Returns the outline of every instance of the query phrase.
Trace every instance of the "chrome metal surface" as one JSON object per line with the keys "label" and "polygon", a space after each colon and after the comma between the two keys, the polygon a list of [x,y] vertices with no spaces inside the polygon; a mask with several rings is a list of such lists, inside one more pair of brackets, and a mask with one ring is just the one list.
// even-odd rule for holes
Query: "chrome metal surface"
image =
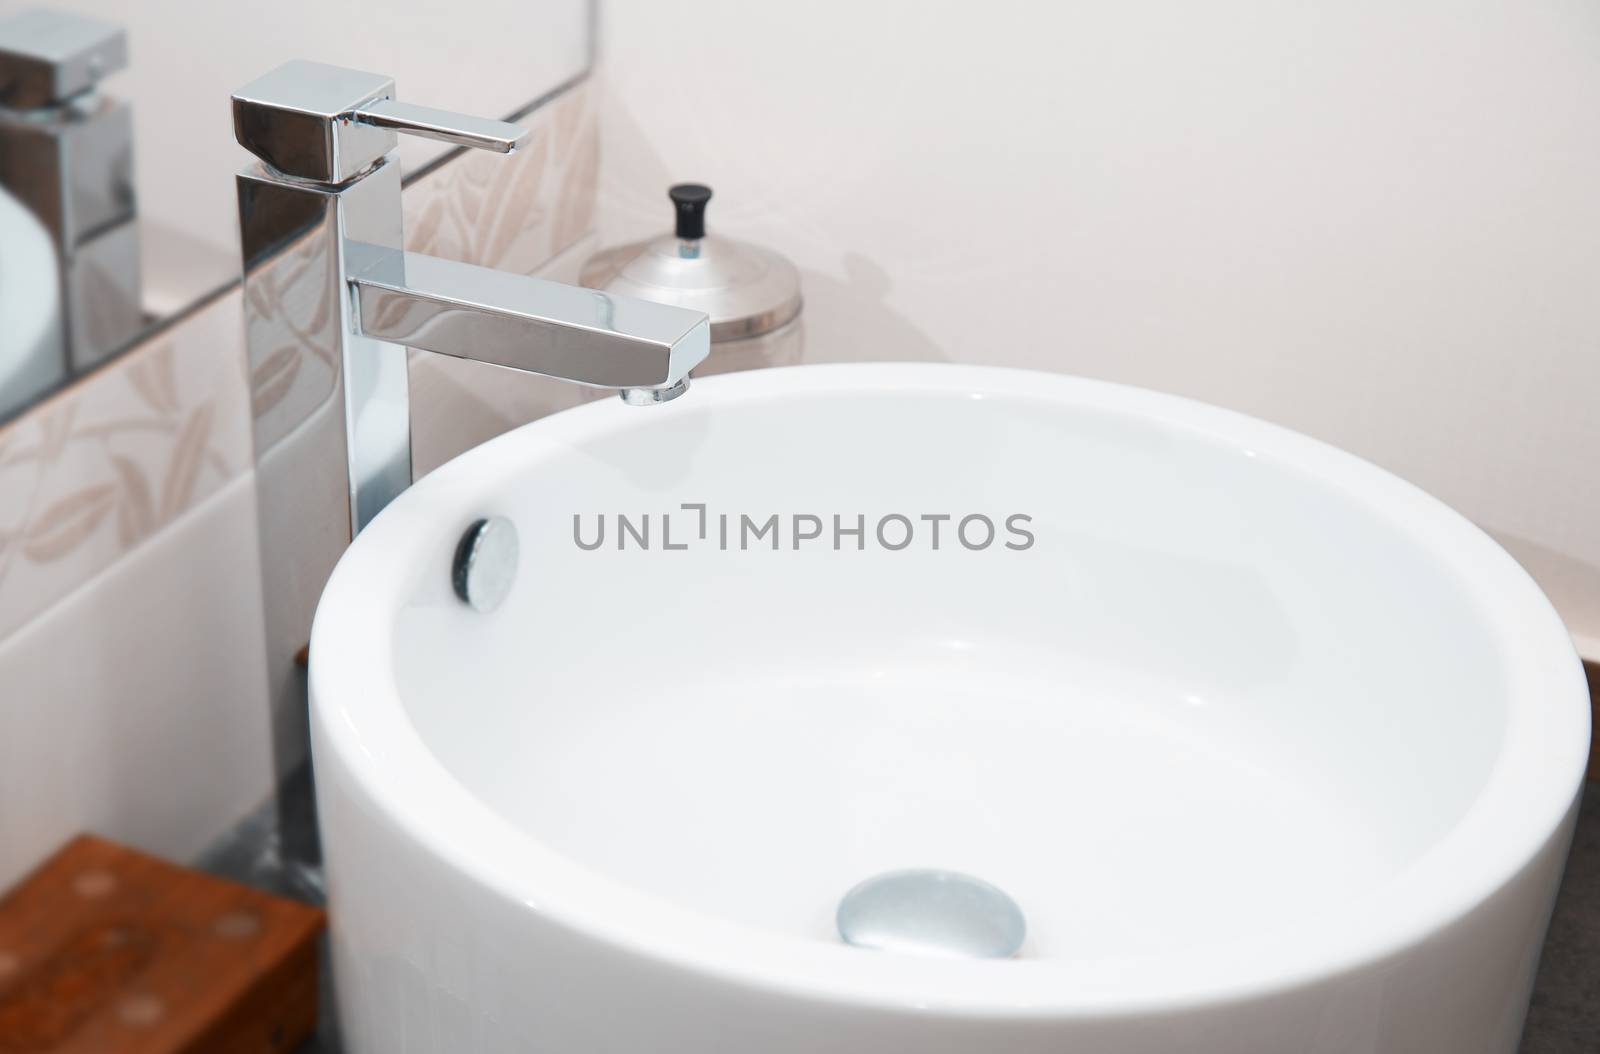
{"label": "chrome metal surface", "polygon": [[648,406],[672,401],[687,392],[691,378],[686,376],[677,382],[662,388],[624,388],[619,391],[619,395],[623,402],[633,406]]}
{"label": "chrome metal surface", "polygon": [[509,154],[526,138],[526,131],[517,125],[397,102],[393,78],[299,60],[287,63],[236,92],[231,98],[236,140],[276,172],[308,180],[336,183],[361,175],[397,146],[397,133]]}
{"label": "chrome metal surface", "polygon": [[264,162],[237,175],[247,348],[252,385],[258,512],[275,756],[280,776],[293,770],[308,752],[304,672],[295,661],[306,645],[314,605],[336,561],[357,532],[412,482],[407,346],[600,387],[645,389],[678,387],[709,350],[709,322],[698,313],[403,252],[400,167],[391,151],[399,131],[505,152],[521,140],[521,128],[413,107],[388,106],[395,88],[390,77],[295,61],[254,82],[232,98],[237,139]]}
{"label": "chrome metal surface", "polygon": [[466,531],[456,549],[452,566],[452,587],[459,598],[481,614],[496,610],[509,594],[515,582],[519,555],[518,536],[514,525],[508,518],[496,516],[476,521]]}
{"label": "chrome metal surface", "polygon": [[127,46],[125,30],[113,23],[54,9],[36,9],[20,12],[0,21],[0,106],[15,110],[30,110],[57,105],[93,88],[102,78],[127,66]]}
{"label": "chrome metal surface", "polygon": [[648,388],[673,386],[707,355],[709,340],[704,316],[651,302],[620,297],[568,285],[375,246],[353,244],[347,247],[361,330],[370,336],[417,348],[599,387]]}
{"label": "chrome metal surface", "polygon": [[396,130],[353,120],[353,114],[362,107],[394,97],[393,78],[306,61],[291,61],[241,88],[231,96],[235,139],[276,173],[313,181],[336,184],[364,173],[398,145]]}
{"label": "chrome metal surface", "polygon": [[962,958],[1009,958],[1020,952],[1026,936],[1026,922],[1018,905],[1000,889],[979,879],[956,872],[940,870],[902,870],[877,875],[852,888],[840,902],[836,919],[838,933],[845,943],[874,950]]}
{"label": "chrome metal surface", "polygon": [[787,259],[768,249],[708,233],[698,238],[684,238],[674,231],[652,240],[603,250],[587,262],[580,278],[581,285],[706,313],[711,318],[711,341],[718,343],[757,336],[773,331],[798,317],[803,304],[798,270]]}
{"label": "chrome metal surface", "polygon": [[[133,174],[133,124],[130,106],[95,91],[100,79],[127,64],[125,33],[112,23],[39,9],[0,20],[0,189],[33,215],[50,237],[52,261],[8,259],[1,266],[12,270],[50,268],[56,274],[58,319],[51,349],[30,341],[29,357],[55,357],[59,363],[51,372],[53,385],[90,368],[130,341],[143,326],[139,242]],[[38,392],[10,390],[3,378],[14,372],[0,367],[0,415],[19,408]],[[19,352],[9,346],[8,334],[28,327],[8,317],[0,320],[0,362],[12,361]],[[11,239],[0,231],[0,254],[5,254]]]}
{"label": "chrome metal surface", "polygon": [[510,153],[527,139],[527,131],[519,126],[505,122],[468,116],[397,101],[391,98],[364,106],[355,112],[354,120],[376,127],[391,129],[419,137],[463,147],[484,149],[500,153]]}

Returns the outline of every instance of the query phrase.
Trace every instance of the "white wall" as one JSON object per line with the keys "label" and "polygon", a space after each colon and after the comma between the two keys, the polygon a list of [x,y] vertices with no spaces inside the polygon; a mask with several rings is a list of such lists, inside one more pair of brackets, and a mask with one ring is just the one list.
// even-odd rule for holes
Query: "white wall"
{"label": "white wall", "polygon": [[1411,479],[1503,536],[1544,583],[1592,654],[1600,654],[1600,492],[1591,475],[1600,439],[1600,12],[1593,0],[1464,0],[984,2],[604,0],[601,29],[604,110],[603,233],[609,243],[665,227],[664,185],[678,179],[713,183],[712,227],[779,247],[806,272],[808,358],[943,358],[1063,370],[1178,392],[1278,421],[1345,447]]}

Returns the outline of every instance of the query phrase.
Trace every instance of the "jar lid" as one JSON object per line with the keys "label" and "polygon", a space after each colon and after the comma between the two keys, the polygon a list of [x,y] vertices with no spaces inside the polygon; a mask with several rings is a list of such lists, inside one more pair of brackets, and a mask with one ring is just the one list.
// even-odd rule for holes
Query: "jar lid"
{"label": "jar lid", "polygon": [[705,233],[705,210],[713,191],[701,184],[678,184],[668,190],[677,216],[674,232],[653,240],[616,247],[598,253],[584,266],[579,283],[588,287],[700,311],[710,316],[713,343],[762,335],[782,326],[798,316],[802,302],[798,272],[791,262],[769,249]]}

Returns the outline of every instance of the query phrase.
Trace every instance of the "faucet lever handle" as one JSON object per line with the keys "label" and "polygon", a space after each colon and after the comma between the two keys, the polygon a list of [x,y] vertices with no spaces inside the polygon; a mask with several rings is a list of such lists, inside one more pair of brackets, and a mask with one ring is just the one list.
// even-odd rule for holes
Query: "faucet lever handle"
{"label": "faucet lever handle", "polygon": [[394,81],[391,77],[300,60],[289,62],[235,92],[231,99],[237,141],[273,170],[292,177],[327,184],[339,184],[367,173],[395,148],[399,131],[452,144],[510,153],[528,134],[520,127],[496,121],[463,116],[396,101]]}
{"label": "faucet lever handle", "polygon": [[371,102],[354,111],[353,118],[361,123],[458,146],[489,150],[498,153],[511,153],[528,138],[527,130],[515,124],[453,113],[387,98]]}

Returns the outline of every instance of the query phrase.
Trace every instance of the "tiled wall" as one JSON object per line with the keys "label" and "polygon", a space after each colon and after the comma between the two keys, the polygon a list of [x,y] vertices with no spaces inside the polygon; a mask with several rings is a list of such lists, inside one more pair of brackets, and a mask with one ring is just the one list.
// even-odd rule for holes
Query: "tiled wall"
{"label": "tiled wall", "polygon": [[250,439],[239,332],[239,299],[236,291],[221,298],[186,323],[140,347],[116,365],[94,375],[0,430],[0,637],[4,637],[185,514],[250,467]]}
{"label": "tiled wall", "polygon": [[[180,859],[193,852],[269,791],[270,753],[264,700],[249,406],[252,392],[270,379],[246,377],[238,289],[0,429],[0,888],[71,833],[86,827]],[[531,273],[578,251],[594,225],[598,140],[590,89],[582,83],[526,117],[531,142],[510,159],[469,152],[421,179],[404,192],[409,249]],[[506,390],[504,376],[421,357],[413,364],[419,471],[500,430],[559,405],[538,383]],[[489,413],[462,411],[492,403]]]}

